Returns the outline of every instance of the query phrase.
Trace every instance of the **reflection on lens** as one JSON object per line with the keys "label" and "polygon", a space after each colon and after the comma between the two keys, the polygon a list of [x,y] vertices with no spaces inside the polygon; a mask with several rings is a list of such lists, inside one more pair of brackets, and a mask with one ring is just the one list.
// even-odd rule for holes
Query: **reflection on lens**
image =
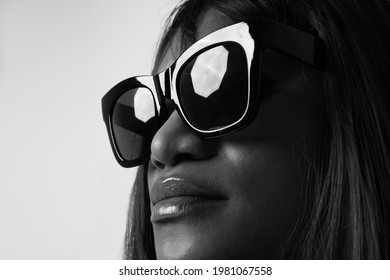
{"label": "reflection on lens", "polygon": [[180,76],[179,98],[185,115],[192,125],[201,130],[209,131],[229,126],[239,120],[244,114],[246,110],[248,102],[248,77],[247,62],[245,52],[239,44],[233,43],[224,43],[226,44],[216,46],[201,53],[194,57],[185,67]]}
{"label": "reflection on lens", "polygon": [[154,115],[154,104],[152,96],[149,91],[145,88],[142,88],[138,89],[134,96],[134,113],[136,118],[145,123],[151,119]]}
{"label": "reflection on lens", "polygon": [[203,53],[197,57],[194,63],[193,67],[191,71],[191,77],[195,93],[205,98],[209,97],[209,96],[220,88],[223,78],[226,74],[228,58],[228,52],[223,46],[219,46],[212,49],[208,51]]}
{"label": "reflection on lens", "polygon": [[127,91],[118,99],[114,107],[112,117],[112,124],[114,137],[117,148],[122,157],[127,160],[134,160],[144,155],[149,150],[150,140],[153,134],[154,128],[154,123],[155,111],[153,95],[147,88],[136,88]]}

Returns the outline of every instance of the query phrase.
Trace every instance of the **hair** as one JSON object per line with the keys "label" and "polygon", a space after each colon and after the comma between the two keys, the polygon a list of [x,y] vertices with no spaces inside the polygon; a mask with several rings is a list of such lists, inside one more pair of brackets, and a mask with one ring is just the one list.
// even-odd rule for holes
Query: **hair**
{"label": "hair", "polygon": [[[181,2],[170,15],[160,41],[155,60],[155,67],[159,64],[177,30],[181,36],[181,52],[195,41],[196,22],[201,12],[209,8],[215,8],[236,22],[260,16],[315,34],[324,41],[329,55],[329,61],[325,75],[323,105],[326,111],[326,132],[327,136],[311,170],[314,177],[305,217],[289,242],[284,246],[282,258],[299,259],[390,259],[390,119],[388,108],[390,103],[390,2],[386,0],[367,1],[363,0],[324,0],[320,1],[308,0],[187,0]],[[155,255],[146,180],[147,165],[139,168],[133,190],[131,194],[124,251],[124,259],[155,259]]]}

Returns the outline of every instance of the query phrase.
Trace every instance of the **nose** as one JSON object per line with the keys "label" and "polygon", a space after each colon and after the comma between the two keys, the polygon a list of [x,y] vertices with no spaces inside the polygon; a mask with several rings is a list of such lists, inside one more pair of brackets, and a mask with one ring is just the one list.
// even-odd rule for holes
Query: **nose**
{"label": "nose", "polygon": [[181,118],[175,109],[167,118],[167,119],[154,136],[151,143],[151,163],[157,168],[162,170],[168,167],[172,167],[184,161],[204,160],[213,157],[216,152],[216,139],[204,139],[189,128]]}

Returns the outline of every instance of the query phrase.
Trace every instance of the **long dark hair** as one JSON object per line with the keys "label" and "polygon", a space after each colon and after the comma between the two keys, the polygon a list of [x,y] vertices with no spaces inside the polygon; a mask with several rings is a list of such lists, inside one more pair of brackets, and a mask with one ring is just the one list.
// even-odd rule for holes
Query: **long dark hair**
{"label": "long dark hair", "polygon": [[[320,154],[313,163],[311,172],[314,176],[314,185],[310,186],[311,198],[306,209],[308,213],[291,238],[292,242],[285,244],[282,258],[305,259],[390,259],[390,117],[390,2],[386,0],[344,0],[324,0],[320,1],[300,0],[188,0],[180,2],[169,18],[157,51],[155,66],[159,64],[173,37],[180,30],[182,52],[195,41],[195,31],[197,18],[201,12],[209,8],[215,8],[236,21],[261,16],[316,34],[324,40],[329,54],[329,63],[325,76],[323,101],[327,117],[326,138]],[[146,167],[140,167],[131,196],[124,250],[124,259],[155,259],[155,255],[146,180]]]}

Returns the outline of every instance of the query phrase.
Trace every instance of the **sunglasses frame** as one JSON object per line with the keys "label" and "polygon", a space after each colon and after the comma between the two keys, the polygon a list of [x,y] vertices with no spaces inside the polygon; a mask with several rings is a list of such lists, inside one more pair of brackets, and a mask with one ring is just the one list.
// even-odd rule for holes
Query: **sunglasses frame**
{"label": "sunglasses frame", "polygon": [[[228,26],[213,32],[197,41],[184,52],[169,68],[156,75],[138,76],[126,79],[114,86],[102,99],[103,118],[109,135],[111,146],[117,161],[122,167],[133,167],[144,163],[150,155],[150,149],[135,160],[127,160],[123,158],[117,146],[113,129],[112,118],[113,110],[118,99],[130,89],[142,87],[149,89],[153,96],[156,117],[160,116],[165,99],[172,100],[177,111],[183,121],[196,133],[202,137],[207,138],[220,137],[238,131],[250,123],[256,115],[260,104],[260,93],[263,51],[268,48],[294,58],[319,70],[325,70],[327,63],[327,55],[322,41],[314,35],[271,20],[259,17]],[[238,44],[244,49],[247,60],[248,74],[248,100],[245,112],[239,120],[227,126],[208,131],[199,129],[193,125],[183,109],[178,90],[181,74],[185,67],[193,58],[206,51],[219,45],[229,44]]]}

